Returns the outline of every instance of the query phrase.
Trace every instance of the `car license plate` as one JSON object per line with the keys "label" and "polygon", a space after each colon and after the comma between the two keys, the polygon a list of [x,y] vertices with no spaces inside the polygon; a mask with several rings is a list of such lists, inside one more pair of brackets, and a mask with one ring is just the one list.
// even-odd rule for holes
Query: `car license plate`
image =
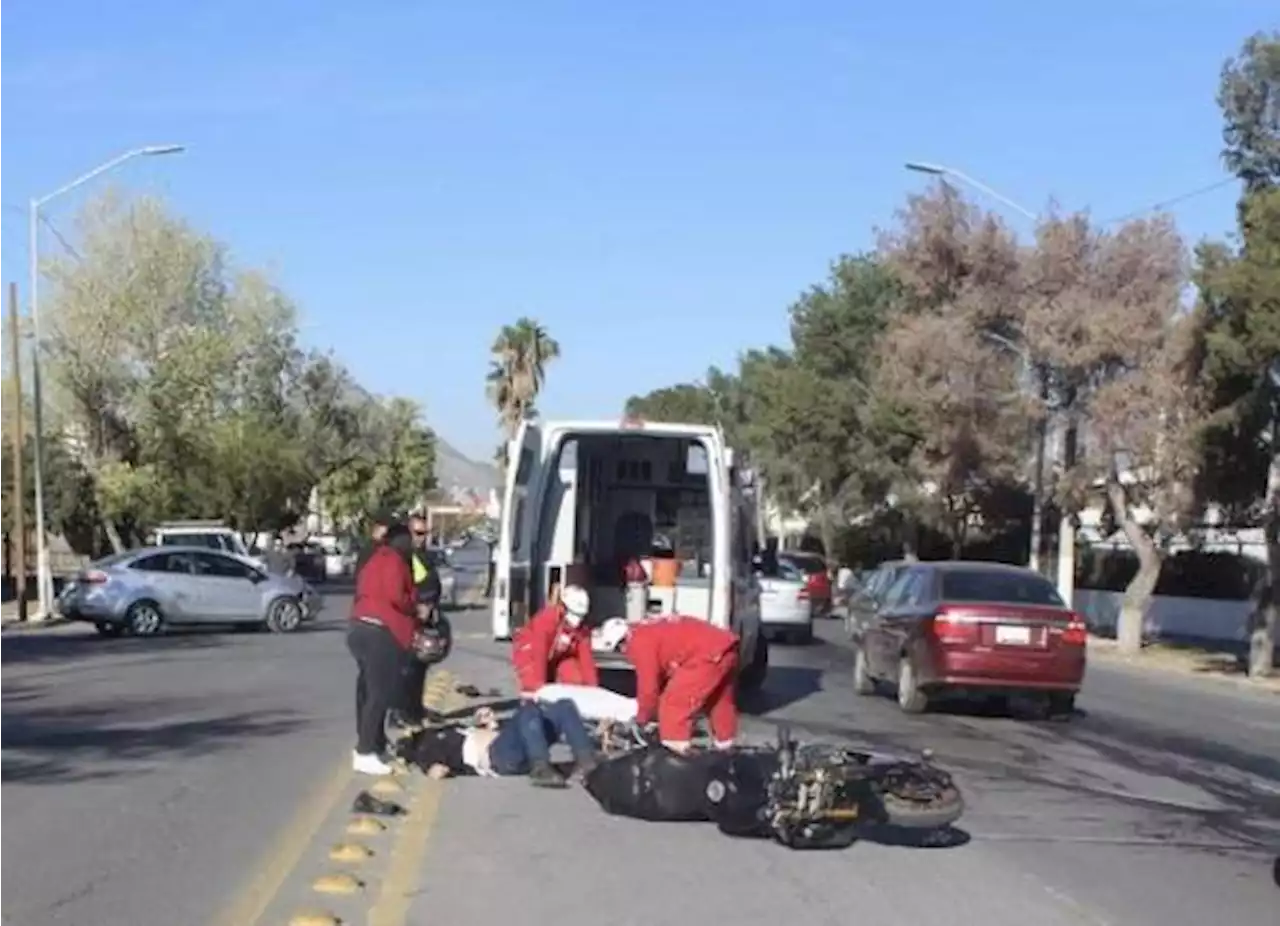
{"label": "car license plate", "polygon": [[996,629],[995,640],[998,645],[1029,645],[1031,641],[1031,628],[1024,626],[997,625]]}

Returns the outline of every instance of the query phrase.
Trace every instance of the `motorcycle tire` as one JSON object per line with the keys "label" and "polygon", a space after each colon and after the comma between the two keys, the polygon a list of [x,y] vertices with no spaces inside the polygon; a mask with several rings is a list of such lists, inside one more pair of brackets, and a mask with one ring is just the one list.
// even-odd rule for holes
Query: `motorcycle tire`
{"label": "motorcycle tire", "polygon": [[964,803],[961,794],[955,786],[947,787],[936,799],[928,801],[912,800],[888,793],[880,795],[883,812],[884,822],[890,826],[906,829],[923,830],[941,829],[954,823],[963,815]]}

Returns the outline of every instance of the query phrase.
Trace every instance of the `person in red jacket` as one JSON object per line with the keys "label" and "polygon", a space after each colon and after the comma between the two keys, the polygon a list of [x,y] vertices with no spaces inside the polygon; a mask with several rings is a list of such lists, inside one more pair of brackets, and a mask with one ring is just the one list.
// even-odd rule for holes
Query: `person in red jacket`
{"label": "person in red jacket", "polygon": [[387,745],[385,726],[387,713],[400,699],[405,660],[409,658],[414,634],[418,626],[415,591],[409,560],[412,548],[412,535],[405,524],[393,524],[358,573],[348,632],[348,647],[359,667],[356,690],[357,743],[353,756],[354,771],[377,775],[388,775],[392,770],[382,757]]}
{"label": "person in red jacket", "polygon": [[619,617],[606,621],[602,629],[602,643],[606,649],[622,649],[636,672],[637,724],[646,725],[657,719],[659,736],[664,746],[681,753],[689,750],[696,716],[707,715],[716,749],[732,749],[738,728],[738,714],[735,700],[738,636],[698,618],[672,615],[629,624]]}
{"label": "person in red jacket", "polygon": [[514,634],[512,657],[521,697],[532,698],[541,687],[551,681],[567,684],[599,686],[599,676],[592,650],[590,629],[583,625],[591,604],[588,592],[580,586],[568,585],[564,589],[559,602],[548,604]]}

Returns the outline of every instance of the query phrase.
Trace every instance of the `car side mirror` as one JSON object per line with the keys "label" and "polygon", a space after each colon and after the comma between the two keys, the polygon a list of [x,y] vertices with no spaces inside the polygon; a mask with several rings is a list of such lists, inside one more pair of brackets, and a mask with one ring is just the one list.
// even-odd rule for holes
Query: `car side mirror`
{"label": "car side mirror", "polygon": [[249,574],[249,581],[254,584],[258,584],[266,580],[266,574],[260,571],[254,570]]}

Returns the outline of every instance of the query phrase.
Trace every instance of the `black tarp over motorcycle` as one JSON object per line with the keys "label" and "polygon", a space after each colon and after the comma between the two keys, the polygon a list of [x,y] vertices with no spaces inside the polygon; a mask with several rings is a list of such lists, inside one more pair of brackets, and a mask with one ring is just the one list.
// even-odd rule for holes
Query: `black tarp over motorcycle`
{"label": "black tarp over motorcycle", "polygon": [[925,762],[888,759],[867,753],[821,744],[797,745],[783,727],[777,746],[679,755],[655,743],[645,744],[601,763],[585,780],[587,790],[607,813],[652,821],[712,821],[726,835],[754,838],[770,838],[792,848],[844,848],[855,842],[864,823],[922,830],[938,830],[955,822],[963,812],[962,796],[947,773]]}

